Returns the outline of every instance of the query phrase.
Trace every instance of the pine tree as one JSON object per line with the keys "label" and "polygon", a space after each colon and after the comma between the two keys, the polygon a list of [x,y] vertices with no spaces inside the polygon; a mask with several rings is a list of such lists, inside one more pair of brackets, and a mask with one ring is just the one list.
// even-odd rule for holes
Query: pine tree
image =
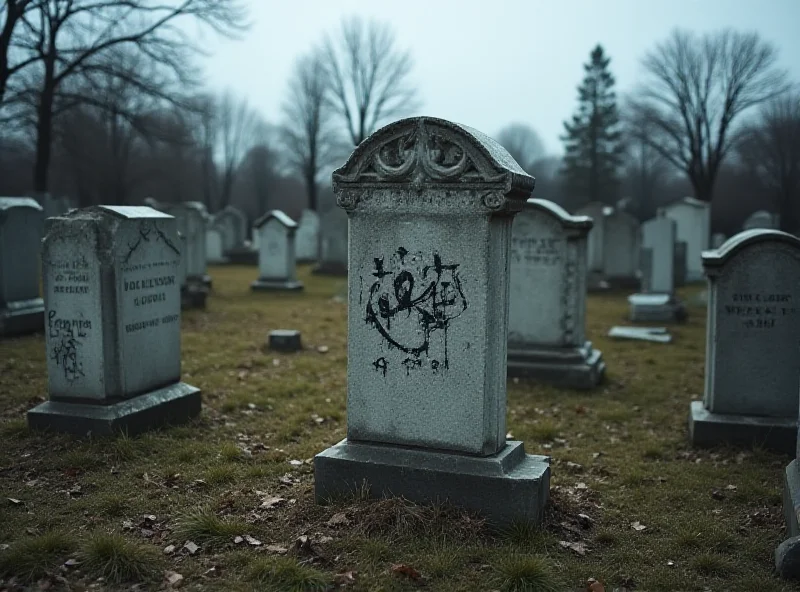
{"label": "pine tree", "polygon": [[602,46],[598,44],[592,51],[589,63],[584,65],[585,76],[578,90],[579,107],[572,119],[564,122],[565,134],[561,138],[565,145],[564,165],[562,170],[568,190],[586,201],[598,201],[613,205],[617,198],[622,153],[621,130],[614,89],[615,80],[609,69],[610,58],[606,57]]}

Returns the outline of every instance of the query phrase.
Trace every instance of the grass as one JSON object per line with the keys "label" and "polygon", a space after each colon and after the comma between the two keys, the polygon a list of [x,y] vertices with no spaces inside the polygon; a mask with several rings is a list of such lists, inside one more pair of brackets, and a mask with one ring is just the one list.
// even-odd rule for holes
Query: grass
{"label": "grass", "polygon": [[[184,588],[216,591],[328,589],[355,573],[351,590],[414,590],[418,583],[392,572],[393,565],[408,565],[420,573],[428,589],[446,592],[496,590],[585,590],[587,578],[596,578],[609,591],[622,588],[656,592],[717,590],[787,592],[800,588],[773,576],[773,552],[783,538],[781,498],[782,472],[789,458],[758,450],[694,450],[687,444],[686,421],[690,401],[703,395],[705,315],[693,307],[689,323],[673,328],[674,342],[668,345],[608,340],[610,326],[625,323],[626,293],[589,295],[586,337],[604,353],[608,381],[593,392],[564,391],[523,381],[508,383],[508,430],[532,453],[552,457],[551,505],[541,529],[518,523],[502,532],[491,532],[478,517],[441,505],[424,508],[403,500],[369,501],[362,490],[322,506],[314,502],[313,467],[305,461],[346,436],[346,305],[331,298],[344,292],[344,280],[312,276],[304,266],[299,274],[307,289],[301,294],[256,294],[248,290],[257,268],[229,266],[209,269],[215,285],[206,310],[182,314],[182,379],[203,389],[203,415],[192,423],[139,436],[89,440],[26,431],[23,413],[47,393],[43,337],[39,335],[0,341],[0,588],[63,576],[73,589],[89,589],[102,575],[105,589],[158,589],[164,569],[184,575]],[[292,354],[275,353],[263,348],[269,329],[300,329],[305,350]],[[584,543],[584,555],[559,543]],[[201,547],[194,555],[183,548],[187,540]],[[63,567],[69,558],[81,562],[76,568]],[[682,295],[689,297],[699,289],[689,286]],[[261,545],[235,539],[247,535]]]}
{"label": "grass", "polygon": [[160,560],[156,550],[152,546],[130,541],[118,534],[95,533],[89,536],[82,548],[81,553],[84,568],[94,577],[101,577],[109,582],[117,584],[130,581],[145,581],[151,579],[157,573]]}

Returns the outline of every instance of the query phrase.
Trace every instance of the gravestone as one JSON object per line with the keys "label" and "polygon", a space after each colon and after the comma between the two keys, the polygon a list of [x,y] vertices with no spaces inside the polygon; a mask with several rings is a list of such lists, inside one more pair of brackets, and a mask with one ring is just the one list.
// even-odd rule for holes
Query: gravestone
{"label": "gravestone", "polygon": [[506,439],[506,345],[508,334],[509,247],[512,219],[530,195],[534,182],[501,146],[478,131],[440,119],[423,117],[400,120],[381,129],[362,142],[332,178],[338,205],[347,212],[350,222],[348,325],[347,438],[315,457],[315,494],[318,501],[360,490],[373,497],[400,496],[422,504],[442,500],[483,513],[490,522],[538,521],[549,496],[549,458],[525,454],[522,442]]}
{"label": "gravestone", "polygon": [[43,208],[32,198],[16,198],[0,197],[0,337],[26,334],[42,330],[44,323],[44,303],[40,295],[40,247],[44,224]]}
{"label": "gravestone", "polygon": [[760,210],[753,213],[748,217],[743,225],[743,230],[764,229],[773,229],[778,228],[777,217],[768,211]]}
{"label": "gravestone", "polygon": [[269,332],[268,341],[268,346],[271,350],[286,352],[294,352],[302,350],[301,333],[296,330],[274,330]]}
{"label": "gravestone", "polygon": [[294,291],[303,289],[303,284],[296,279],[295,249],[295,233],[298,225],[283,212],[278,210],[274,210],[266,214],[255,223],[255,230],[259,238],[259,278],[251,284],[251,290],[289,290]]}
{"label": "gravestone", "polygon": [[719,249],[704,253],[703,262],[708,280],[706,371],[704,398],[691,404],[690,425],[691,442],[697,445],[715,445],[726,441],[769,448],[794,453],[798,412],[798,386],[800,382],[800,238],[779,231],[759,229],[740,233],[730,239]]}
{"label": "gravestone", "polygon": [[638,288],[639,284],[637,276],[639,257],[639,223],[637,219],[621,209],[614,209],[610,211],[606,210],[602,223],[604,227],[602,232],[603,240],[603,273],[607,282],[612,286]]}
{"label": "gravestone", "polygon": [[210,287],[211,279],[207,273],[206,231],[210,218],[205,207],[201,202],[192,201],[169,204],[162,204],[162,211],[176,217],[178,231],[186,238],[186,273],[185,286],[192,284],[202,284]]}
{"label": "gravestone", "polygon": [[346,276],[348,272],[348,221],[347,214],[338,207],[334,207],[321,215],[320,220],[320,255],[318,264],[312,271],[316,274],[339,276]]}
{"label": "gravestone", "polygon": [[605,227],[604,222],[606,214],[610,213],[613,209],[609,206],[600,202],[591,202],[576,211],[576,215],[587,216],[593,220],[593,226],[587,238],[587,263],[588,273],[604,274],[604,248],[605,240],[604,231]]}
{"label": "gravestone", "polygon": [[178,276],[181,256],[175,218],[148,207],[96,206],[48,220],[42,253],[46,318],[45,335],[50,400],[30,410],[27,415],[29,427],[93,436],[123,431],[132,434],[163,424],[184,422],[200,412],[200,390],[180,381],[180,288]]}
{"label": "gravestone", "polygon": [[674,272],[674,287],[680,287],[685,285],[688,277],[687,260],[687,252],[688,246],[686,242],[678,240],[675,244],[673,272]]}
{"label": "gravestone", "polygon": [[685,197],[659,209],[659,213],[675,221],[677,241],[686,242],[686,281],[693,282],[703,280],[702,253],[709,248],[710,240],[710,204],[691,197]]}
{"label": "gravestone", "polygon": [[711,238],[711,249],[717,249],[722,246],[727,239],[726,235],[722,233],[714,233]]}
{"label": "gravestone", "polygon": [[641,227],[641,241],[640,264],[642,272],[642,293],[632,295],[628,298],[630,306],[630,319],[635,322],[660,322],[683,321],[686,317],[686,307],[674,296],[676,251],[676,222],[670,218],[661,215],[645,222]]}
{"label": "gravestone", "polygon": [[315,211],[308,209],[304,209],[301,216],[296,234],[296,247],[297,251],[296,255],[299,262],[306,262],[317,261],[319,252],[319,229],[320,225],[319,216]]}
{"label": "gravestone", "polygon": [[[784,472],[783,507],[787,538],[778,546],[775,552],[776,573],[781,577],[795,580],[800,579],[800,432],[798,432],[797,445],[794,454],[795,458],[787,465]],[[800,419],[797,427],[800,431]]]}
{"label": "gravestone", "polygon": [[585,340],[587,235],[592,228],[592,220],[585,216],[571,216],[558,205],[545,200],[530,199],[514,220],[510,252],[510,288],[508,354],[508,375],[515,377],[528,377],[565,387],[591,389],[603,379],[605,367],[600,351],[593,349],[592,344]]}
{"label": "gravestone", "polygon": [[223,254],[231,250],[242,247],[247,237],[247,219],[243,212],[232,206],[227,206],[213,217],[212,226],[217,228],[222,233],[223,247]]}
{"label": "gravestone", "polygon": [[208,264],[221,264],[227,262],[222,252],[224,252],[222,234],[218,228],[213,227],[206,229],[206,252]]}

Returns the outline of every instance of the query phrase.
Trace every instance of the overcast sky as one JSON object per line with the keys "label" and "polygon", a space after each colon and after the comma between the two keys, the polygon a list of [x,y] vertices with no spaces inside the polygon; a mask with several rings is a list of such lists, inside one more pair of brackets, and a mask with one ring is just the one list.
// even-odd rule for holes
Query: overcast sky
{"label": "overcast sky", "polygon": [[270,122],[277,122],[294,59],[311,48],[326,32],[335,31],[343,17],[355,14],[392,23],[399,46],[410,49],[414,59],[413,77],[423,104],[419,113],[454,120],[494,136],[505,125],[513,121],[528,123],[540,133],[549,153],[561,153],[562,122],[576,109],[576,90],[591,48],[600,41],[611,58],[611,67],[620,95],[636,86],[641,57],[676,26],[701,32],[728,27],[756,31],[779,48],[781,64],[795,81],[800,81],[800,0],[409,0],[386,2],[371,0],[250,0],[252,27],[239,41],[216,41],[206,44],[210,55],[206,62],[209,86],[216,89],[229,88],[247,98]]}

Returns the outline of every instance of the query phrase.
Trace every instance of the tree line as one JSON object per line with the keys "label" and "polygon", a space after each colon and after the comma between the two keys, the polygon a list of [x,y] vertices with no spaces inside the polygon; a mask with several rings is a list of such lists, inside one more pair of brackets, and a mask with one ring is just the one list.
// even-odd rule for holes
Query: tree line
{"label": "tree line", "polygon": [[[147,195],[166,202],[202,200],[212,212],[234,203],[254,218],[272,207],[297,215],[304,206],[322,210],[333,202],[327,177],[365,137],[386,123],[420,108],[410,52],[400,47],[389,24],[352,17],[346,18],[293,63],[279,121],[269,123],[249,101],[228,91],[207,88],[201,75],[202,39],[211,34],[235,39],[249,28],[248,16],[244,0],[0,0],[0,194],[67,194],[79,207],[102,203],[139,204]],[[700,35],[678,29],[643,56],[639,84],[630,94],[618,99],[609,58],[600,44],[591,50],[578,91],[578,109],[564,125],[564,157],[548,155],[530,122],[511,123],[495,135],[522,167],[537,178],[536,196],[554,200],[572,211],[593,200],[624,205],[644,220],[663,202],[687,195],[714,202],[713,212],[731,212],[730,233],[746,210],[769,209],[781,214],[781,227],[795,232],[800,226],[800,95],[777,65],[777,49],[755,34],[727,30]]]}

